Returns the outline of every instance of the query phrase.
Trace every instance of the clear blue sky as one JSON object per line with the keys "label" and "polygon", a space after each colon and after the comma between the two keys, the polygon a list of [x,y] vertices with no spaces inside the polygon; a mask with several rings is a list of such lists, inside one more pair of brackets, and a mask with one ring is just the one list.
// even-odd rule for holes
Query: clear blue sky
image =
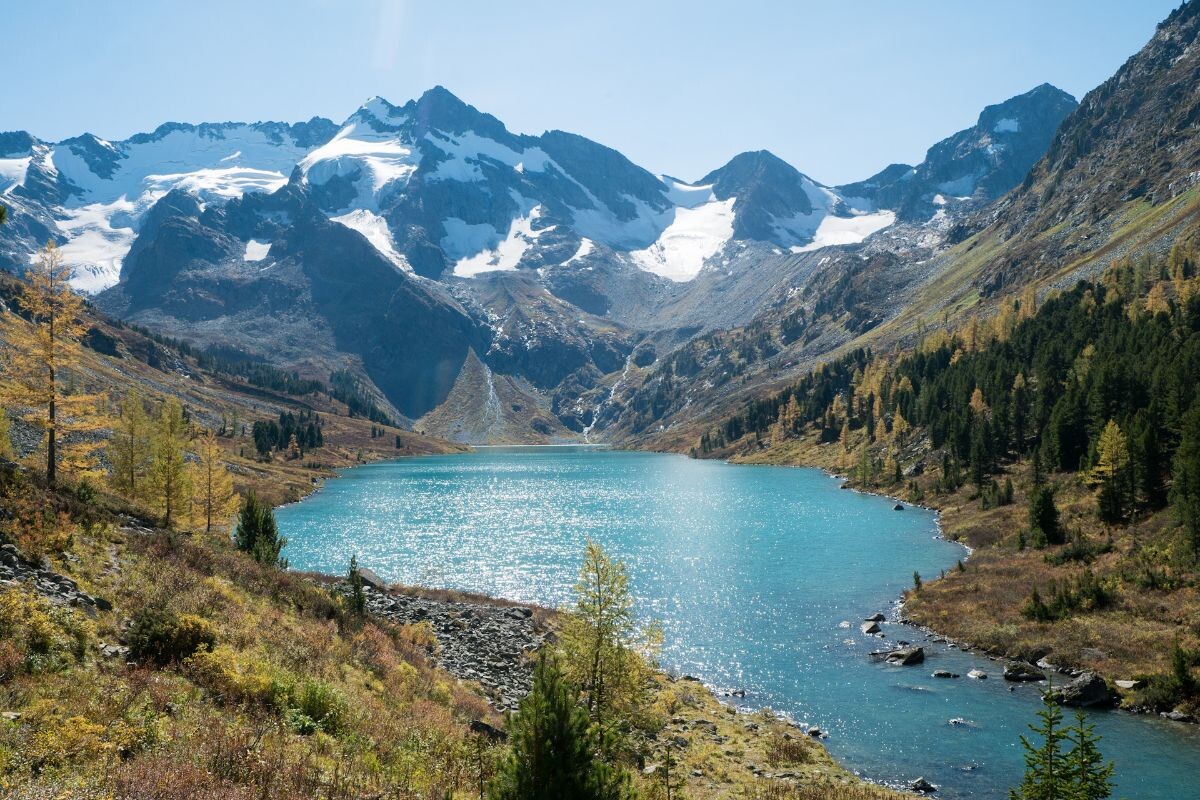
{"label": "clear blue sky", "polygon": [[981,108],[1048,81],[1081,98],[1142,46],[1178,0],[817,0],[717,2],[662,0],[531,0],[207,0],[203,2],[22,0],[0,4],[0,27],[4,28],[0,130],[23,129],[49,140],[89,131],[114,140],[168,121],[298,120],[321,114],[340,122],[367,98],[379,94],[399,105],[437,83],[504,121],[512,131],[535,133],[554,127],[579,133],[618,149],[649,170],[694,180],[742,150],[767,148],[819,180],[834,184],[864,178],[891,161],[917,162],[931,143],[972,123]]}

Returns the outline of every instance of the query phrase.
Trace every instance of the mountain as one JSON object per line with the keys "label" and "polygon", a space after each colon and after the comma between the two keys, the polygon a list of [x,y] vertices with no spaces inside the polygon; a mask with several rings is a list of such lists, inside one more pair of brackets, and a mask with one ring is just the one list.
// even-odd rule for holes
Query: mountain
{"label": "mountain", "polygon": [[134,240],[140,217],[171,189],[184,189],[202,200],[219,202],[248,192],[276,190],[284,185],[297,160],[311,149],[334,135],[336,128],[328,119],[314,118],[306,123],[208,123],[197,125],[170,123],[120,142],[110,142],[88,133],[52,145],[23,132],[0,134],[0,190],[11,210],[14,226],[0,238],[0,265],[18,269],[50,235],[60,240],[65,260],[77,267],[74,283],[82,290],[95,293],[117,282],[121,264]]}
{"label": "mountain", "polygon": [[984,109],[973,127],[959,132],[933,145],[920,165],[893,164],[865,181],[836,187],[841,196],[857,199],[858,204],[893,209],[905,220],[927,220],[949,203],[989,203],[1020,184],[1034,163],[1044,155],[1059,125],[1076,108],[1077,102],[1070,94],[1044,83],[1030,91]]}
{"label": "mountain", "polygon": [[[1115,261],[1137,263],[1156,258],[1200,231],[1200,4],[1193,0],[1174,11],[1158,28],[1148,44],[1064,118],[1045,153],[1010,191],[989,204],[983,196],[957,206],[949,203],[925,222],[903,217],[856,248],[827,248],[802,285],[773,295],[750,320],[696,336],[655,365],[621,393],[622,413],[609,426],[609,437],[669,447],[692,447],[704,426],[810,371],[814,366],[860,346],[886,352],[912,347],[930,330],[962,327],[971,318],[985,318],[997,312],[1001,302],[1029,292],[1040,298],[1095,275]],[[985,111],[974,131],[994,130],[1009,112],[1001,105]],[[973,138],[965,131],[930,149],[930,154],[950,152]],[[1058,92],[1040,87],[1022,98],[1055,96]],[[976,186],[1003,186],[999,173]],[[894,186],[904,170],[885,170]],[[842,186],[839,191],[850,196],[863,190]],[[929,187],[912,196],[928,196]]]}
{"label": "mountain", "polygon": [[1004,243],[976,282],[985,292],[996,292],[1032,279],[1043,279],[1062,272],[1061,282],[1095,272],[1110,260],[1138,249],[1166,247],[1182,225],[1195,218],[1200,198],[1200,37],[1200,4],[1188,2],[1176,9],[1158,27],[1150,42],[1111,77],[1084,97],[1079,107],[1063,122],[1043,158],[1038,161],[1020,187],[991,214],[974,220],[974,228],[986,228],[978,239]]}
{"label": "mountain", "polygon": [[[501,121],[437,86],[401,107],[373,97],[339,125],[318,117],[306,123],[165,124],[153,132],[110,143],[89,134],[53,144],[21,132],[0,134],[0,179],[12,222],[0,231],[0,259],[18,272],[47,237],[57,237],[79,287],[110,313],[211,349],[265,359],[324,380],[335,370],[349,370],[387,402],[395,416],[434,434],[476,441],[556,441],[602,430],[622,415],[621,401],[657,363],[694,338],[770,318],[795,319],[801,297],[861,263],[855,249],[928,254],[943,246],[957,209],[915,220],[909,211],[921,197],[855,185],[856,195],[819,183],[767,151],[743,152],[695,182],[652,174],[609,147],[560,130],[534,136],[510,132]],[[1045,118],[1065,100],[1058,90],[1042,87],[984,112],[979,125],[936,146],[921,171],[925,183],[967,169],[984,195],[1003,183]],[[1003,129],[1002,156],[976,158],[986,130]],[[869,329],[880,317],[860,304],[846,330]]]}

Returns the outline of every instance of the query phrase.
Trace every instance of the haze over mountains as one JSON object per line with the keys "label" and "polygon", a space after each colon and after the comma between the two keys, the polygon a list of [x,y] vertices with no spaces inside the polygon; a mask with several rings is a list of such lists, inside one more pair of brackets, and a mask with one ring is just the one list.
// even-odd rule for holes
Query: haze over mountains
{"label": "haze over mountains", "polygon": [[1025,280],[1027,258],[1008,246],[1053,229],[1053,252],[1080,247],[1075,220],[1141,197],[1157,205],[1177,197],[1191,184],[1170,178],[1189,164],[1195,139],[1180,133],[1179,158],[1140,175],[1142,193],[1097,178],[1146,139],[1189,129],[1196,85],[1195,4],[1174,13],[1146,49],[1076,108],[1075,99],[1048,84],[982,110],[976,125],[933,145],[920,165],[890,165],[865,181],[836,187],[822,184],[766,151],[745,152],[695,181],[656,175],[601,144],[560,130],[532,136],[515,133],[439,86],[401,106],[373,97],[343,122],[175,124],[116,143],[87,134],[54,144],[22,132],[0,134],[0,187],[11,221],[0,233],[0,261],[18,272],[49,235],[59,240],[81,288],[109,313],[204,346],[280,364],[323,379],[333,369],[350,368],[401,418],[428,432],[466,441],[542,441],[663,435],[864,336],[894,338]]}

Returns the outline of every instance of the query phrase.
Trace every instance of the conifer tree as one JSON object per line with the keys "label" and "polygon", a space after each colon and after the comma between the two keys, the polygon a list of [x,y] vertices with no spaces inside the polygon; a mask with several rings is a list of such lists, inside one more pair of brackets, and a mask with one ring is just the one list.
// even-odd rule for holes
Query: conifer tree
{"label": "conifer tree", "polygon": [[0,403],[46,434],[46,481],[55,485],[60,464],[67,470],[85,474],[97,471],[94,455],[99,443],[90,437],[67,438],[71,435],[97,431],[105,424],[98,410],[102,397],[70,392],[70,379],[81,358],[80,340],[88,326],[82,315],[83,299],[70,288],[71,269],[63,263],[61,254],[53,241],[49,241],[26,272],[19,301],[20,309],[28,319],[28,324],[16,315],[6,315],[0,321],[5,346],[0,356]]}
{"label": "conifer tree", "polygon": [[1173,466],[1173,481],[1171,491],[1171,500],[1175,514],[1182,525],[1185,551],[1192,560],[1200,559],[1200,401],[1184,417],[1181,441],[1175,456]]}
{"label": "conifer tree", "polygon": [[1043,695],[1044,708],[1036,714],[1041,721],[1040,725],[1030,725],[1030,730],[1042,738],[1041,746],[1036,746],[1023,734],[1020,739],[1025,755],[1026,770],[1020,785],[1009,792],[1010,800],[1068,800],[1071,796],[1068,792],[1067,768],[1062,751],[1062,745],[1065,735],[1061,727],[1062,713],[1051,691]]}
{"label": "conifer tree", "polygon": [[1102,519],[1108,522],[1115,522],[1124,518],[1128,492],[1127,488],[1130,457],[1127,439],[1115,421],[1110,419],[1101,434],[1097,446],[1097,460],[1091,474],[1093,480],[1100,483],[1100,512]]}
{"label": "conifer tree", "polygon": [[214,525],[225,525],[237,508],[238,502],[233,485],[233,480],[223,460],[223,451],[215,435],[210,431],[199,438],[196,449],[197,461],[193,470],[192,483],[195,490],[196,515],[198,520],[203,520],[206,533],[212,531]]}
{"label": "conifer tree", "polygon": [[184,522],[183,518],[188,512],[192,496],[192,486],[185,456],[185,449],[187,442],[187,428],[182,407],[178,400],[170,398],[163,405],[154,426],[151,445],[150,488],[153,500],[161,512],[164,527],[169,528]]}
{"label": "conifer tree", "polygon": [[1029,496],[1029,526],[1034,546],[1040,547],[1049,544],[1061,544],[1063,540],[1063,535],[1060,527],[1058,511],[1054,501],[1054,492],[1050,487],[1044,485],[1033,488]]}
{"label": "conifer tree", "polygon": [[656,644],[654,631],[640,637],[633,615],[633,605],[624,564],[609,557],[597,543],[589,541],[586,546],[584,560],[575,589],[576,603],[563,628],[560,644],[563,668],[568,679],[582,690],[589,716],[601,731],[605,731],[640,711],[645,699],[646,664],[637,648],[653,649]]}
{"label": "conifer tree", "polygon": [[543,656],[536,665],[532,690],[521,702],[519,711],[510,720],[508,729],[511,752],[498,771],[488,793],[489,800],[625,800],[634,796],[627,773],[600,760],[596,753],[602,749],[586,712],[578,703],[577,692],[570,686],[553,657]]}
{"label": "conifer tree", "polygon": [[347,578],[351,591],[349,599],[350,608],[353,613],[360,616],[366,613],[366,599],[363,579],[358,567],[356,555],[352,554],[349,565]]}
{"label": "conifer tree", "polygon": [[1103,800],[1111,796],[1114,764],[1105,761],[1098,747],[1100,738],[1094,731],[1094,725],[1088,723],[1082,711],[1076,711],[1074,725],[1067,730],[1066,737],[1073,747],[1066,755],[1065,775],[1069,785],[1069,794],[1065,796],[1072,800]]}
{"label": "conifer tree", "polygon": [[287,568],[287,560],[280,558],[280,554],[287,540],[279,535],[273,511],[269,505],[260,501],[254,492],[250,491],[243,502],[234,536],[235,545],[261,563]]}
{"label": "conifer tree", "polygon": [[151,424],[140,395],[135,391],[130,391],[121,401],[119,413],[114,421],[112,435],[109,441],[107,451],[111,469],[109,483],[114,490],[131,499],[142,499],[146,494],[146,481],[151,461]]}

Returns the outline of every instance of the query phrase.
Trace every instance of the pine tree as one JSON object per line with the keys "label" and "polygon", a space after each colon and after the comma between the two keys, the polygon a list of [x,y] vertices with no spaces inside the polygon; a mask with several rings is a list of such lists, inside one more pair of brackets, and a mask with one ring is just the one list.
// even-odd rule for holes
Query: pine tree
{"label": "pine tree", "polygon": [[1069,784],[1069,793],[1065,796],[1071,800],[1104,800],[1111,795],[1114,764],[1105,761],[1098,747],[1100,738],[1094,731],[1094,725],[1087,723],[1083,711],[1076,711],[1074,725],[1067,730],[1066,737],[1073,747],[1066,757],[1064,774]]}
{"label": "pine tree", "polygon": [[1029,526],[1034,546],[1040,547],[1049,544],[1061,544],[1063,540],[1063,535],[1060,527],[1058,511],[1054,501],[1054,491],[1049,487],[1044,485],[1033,488],[1029,496]]}
{"label": "pine tree", "polygon": [[100,444],[92,437],[67,437],[96,431],[105,426],[98,409],[103,398],[98,395],[72,393],[69,388],[72,371],[78,366],[81,356],[80,340],[88,326],[82,315],[83,299],[70,288],[71,269],[65,265],[54,241],[49,241],[40,253],[36,261],[27,271],[18,304],[29,323],[14,315],[5,315],[0,322],[0,336],[6,343],[0,358],[0,400],[5,408],[16,411],[26,422],[42,430],[46,437],[46,480],[51,486],[56,483],[59,466],[80,474],[94,473],[97,469],[94,455]]}
{"label": "pine tree", "polygon": [[233,485],[233,480],[223,461],[223,450],[215,435],[210,430],[198,439],[196,450],[197,462],[193,470],[192,482],[195,489],[196,515],[198,520],[203,520],[206,533],[212,531],[214,525],[225,525],[237,508],[238,500]]}
{"label": "pine tree", "polygon": [[349,565],[347,578],[350,588],[349,606],[352,612],[357,615],[362,616],[366,610],[366,599],[363,579],[359,570],[356,555],[352,554]]}
{"label": "pine tree", "polygon": [[1043,696],[1044,708],[1037,713],[1042,725],[1030,725],[1030,730],[1042,738],[1042,746],[1036,746],[1023,734],[1020,739],[1025,755],[1026,770],[1020,785],[1009,792],[1009,800],[1067,800],[1071,798],[1062,747],[1065,736],[1061,728],[1062,714],[1052,692],[1048,691]]}
{"label": "pine tree", "polygon": [[119,412],[114,422],[112,435],[109,441],[107,451],[111,469],[109,483],[114,490],[128,498],[136,500],[143,499],[146,493],[146,481],[151,461],[151,423],[146,413],[142,399],[136,391],[132,391],[122,399]]}
{"label": "pine tree", "polygon": [[276,521],[271,507],[258,499],[252,490],[247,495],[242,504],[234,537],[236,546],[262,564],[277,565],[282,568],[287,568],[287,561],[279,556],[287,540],[279,535]]}
{"label": "pine tree", "polygon": [[521,702],[519,710],[510,720],[508,729],[511,752],[498,771],[488,793],[489,800],[622,800],[634,797],[628,773],[600,761],[596,752],[604,749],[590,725],[588,714],[578,703],[577,694],[568,683],[553,657],[543,656],[535,668],[533,689]]}
{"label": "pine tree", "polygon": [[1200,403],[1196,403],[1183,419],[1182,438],[1173,462],[1173,479],[1170,496],[1174,511],[1182,525],[1185,551],[1192,560],[1200,560]]}

